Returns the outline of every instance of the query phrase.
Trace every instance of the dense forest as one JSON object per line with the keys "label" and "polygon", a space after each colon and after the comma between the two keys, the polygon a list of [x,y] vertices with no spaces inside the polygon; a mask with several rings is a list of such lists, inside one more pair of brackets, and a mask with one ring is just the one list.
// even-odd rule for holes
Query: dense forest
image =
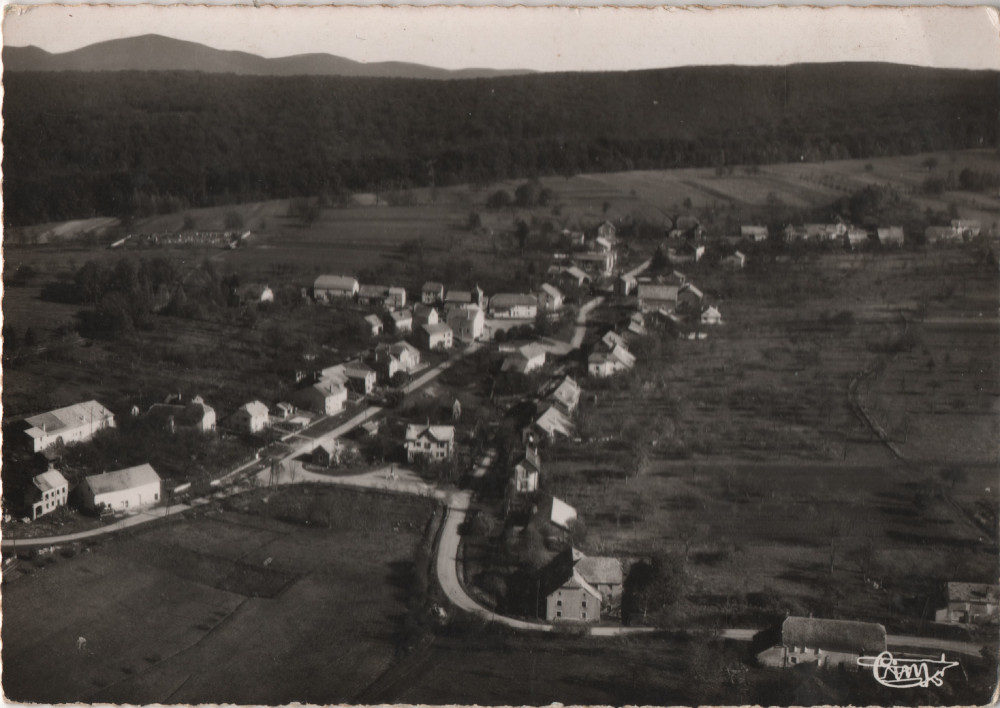
{"label": "dense forest", "polygon": [[829,64],[782,67],[702,67],[617,73],[548,74],[448,81],[328,77],[257,77],[179,72],[9,73],[4,76],[4,221],[10,226],[98,215],[128,217],[240,201],[460,183],[484,184],[503,178],[586,172],[854,158],[996,145],[1000,108],[1000,74],[876,64]]}

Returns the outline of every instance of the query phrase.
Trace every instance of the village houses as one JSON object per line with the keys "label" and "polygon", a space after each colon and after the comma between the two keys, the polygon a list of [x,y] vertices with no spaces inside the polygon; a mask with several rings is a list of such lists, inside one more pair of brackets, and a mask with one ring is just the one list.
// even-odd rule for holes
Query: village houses
{"label": "village houses", "polygon": [[464,342],[478,341],[483,335],[485,327],[485,313],[478,307],[459,307],[450,309],[447,318],[447,325],[453,330],[453,336]]}
{"label": "village houses", "polygon": [[405,341],[401,341],[392,344],[386,343],[379,344],[374,350],[374,364],[378,380],[388,382],[397,372],[412,373],[420,364],[420,353],[417,348]]}
{"label": "village houses", "polygon": [[325,379],[297,391],[293,397],[297,405],[308,410],[324,415],[335,415],[343,410],[347,399],[347,388],[343,385],[332,380]]}
{"label": "village houses", "polygon": [[881,624],[853,621],[790,616],[782,622],[780,640],[776,645],[757,654],[758,662],[765,666],[784,668],[801,664],[814,664],[822,668],[841,668],[857,670],[857,659],[862,656],[876,657],[886,649],[886,630]]}
{"label": "village houses", "polygon": [[639,283],[637,289],[637,299],[641,311],[648,311],[662,309],[669,311],[673,310],[677,305],[678,293],[678,286],[643,283]]}
{"label": "village houses", "polygon": [[520,346],[516,351],[506,357],[500,369],[505,372],[510,371],[527,374],[542,368],[545,364],[546,360],[546,348],[534,343]]}
{"label": "village houses", "polygon": [[454,454],[455,440],[455,426],[441,425],[427,425],[411,424],[407,426],[405,437],[405,447],[407,454],[407,460],[412,463],[419,456],[423,456],[431,460],[436,461],[450,458]]}
{"label": "village houses", "polygon": [[741,225],[740,230],[740,236],[745,239],[752,242],[760,242],[768,240],[768,230],[766,226],[760,225]]}
{"label": "village houses", "polygon": [[411,332],[413,327],[413,317],[411,312],[406,309],[391,311],[389,315],[393,324],[393,330],[395,334],[403,334]]}
{"label": "village houses", "polygon": [[330,467],[339,464],[340,458],[342,451],[342,444],[338,439],[334,439],[325,441],[317,445],[313,450],[311,456],[311,462],[315,465],[322,467]]}
{"label": "village houses", "polygon": [[81,483],[79,489],[80,498],[84,507],[94,512],[99,512],[103,509],[115,511],[124,511],[143,508],[159,502],[161,493],[161,479],[150,464],[145,464],[133,467],[86,477]]}
{"label": "village houses", "polygon": [[24,506],[31,508],[31,519],[35,520],[44,515],[52,512],[67,503],[69,486],[68,482],[60,472],[50,467],[47,471],[32,477],[32,486],[28,488]]}
{"label": "village houses", "polygon": [[948,582],[946,588],[946,607],[936,612],[935,621],[949,623],[975,624],[997,622],[1000,603],[1000,586],[993,584],[958,582]]}
{"label": "village houses", "polygon": [[371,338],[372,337],[377,337],[383,333],[383,322],[376,314],[369,314],[364,317],[365,322],[369,328]]}
{"label": "village houses", "polygon": [[537,299],[540,307],[547,312],[554,312],[558,311],[562,308],[564,300],[563,295],[559,289],[548,283],[543,283],[540,287]]}
{"label": "village houses", "polygon": [[518,457],[514,464],[511,482],[515,493],[535,493],[538,489],[539,477],[541,469],[541,462],[536,448],[526,446],[522,455]]}
{"label": "village houses", "polygon": [[475,306],[483,309],[485,305],[485,293],[477,286],[471,291],[449,290],[445,298],[445,305],[449,306],[468,307]]}
{"label": "village houses", "polygon": [[356,278],[339,275],[321,275],[315,281],[313,287],[313,296],[316,301],[327,302],[334,299],[353,298],[359,293],[359,284]]}
{"label": "village houses", "polygon": [[421,302],[426,305],[434,305],[443,302],[445,289],[443,284],[438,282],[428,281],[422,286],[421,293]]}
{"label": "village houses", "polygon": [[537,315],[538,301],[537,296],[529,294],[499,293],[490,298],[489,305],[489,315],[494,318],[501,319],[531,319]]}
{"label": "village houses", "polygon": [[427,324],[436,324],[441,320],[437,309],[430,305],[422,303],[416,303],[413,308],[412,327],[417,328]]}
{"label": "village houses", "polygon": [[425,325],[421,327],[418,333],[420,337],[420,341],[427,350],[441,350],[453,348],[453,331],[449,325],[444,323],[430,325]]}
{"label": "village houses", "polygon": [[579,404],[581,391],[579,386],[573,378],[566,376],[559,383],[554,390],[545,397],[544,401],[552,403],[560,407],[565,414],[572,415],[575,411]]}
{"label": "village houses", "polygon": [[100,430],[115,427],[115,416],[106,408],[95,400],[91,400],[32,416],[26,419],[28,427],[24,433],[30,438],[33,452],[41,452],[55,445],[89,441]]}

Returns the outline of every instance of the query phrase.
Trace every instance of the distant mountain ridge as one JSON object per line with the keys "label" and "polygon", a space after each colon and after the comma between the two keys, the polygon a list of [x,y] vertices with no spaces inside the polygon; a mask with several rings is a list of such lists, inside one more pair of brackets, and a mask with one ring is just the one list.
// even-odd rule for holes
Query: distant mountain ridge
{"label": "distant mountain ridge", "polygon": [[519,75],[534,73],[528,70],[499,70],[480,68],[452,70],[404,62],[383,62],[363,63],[330,54],[314,53],[275,58],[267,58],[247,52],[217,49],[194,42],[150,34],[140,36],[97,43],[69,52],[54,54],[34,46],[16,47],[4,46],[2,55],[5,72],[40,71],[46,72],[65,71],[97,72],[108,71],[196,71],[211,73],[265,76],[294,76],[298,75],[430,79],[461,79]]}

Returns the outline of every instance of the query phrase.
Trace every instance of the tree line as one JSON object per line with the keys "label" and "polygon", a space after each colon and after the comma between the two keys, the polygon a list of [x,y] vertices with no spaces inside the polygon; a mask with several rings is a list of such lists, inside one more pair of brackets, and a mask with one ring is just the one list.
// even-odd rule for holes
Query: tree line
{"label": "tree line", "polygon": [[97,215],[126,217],[268,198],[335,196],[347,189],[381,191],[461,183],[488,184],[500,179],[590,172],[847,158],[996,145],[998,90],[996,72],[969,72],[893,66],[843,64],[782,67],[702,67],[620,73],[550,74],[453,81],[327,77],[225,76],[186,72],[11,73],[5,76],[5,223],[10,226]]}

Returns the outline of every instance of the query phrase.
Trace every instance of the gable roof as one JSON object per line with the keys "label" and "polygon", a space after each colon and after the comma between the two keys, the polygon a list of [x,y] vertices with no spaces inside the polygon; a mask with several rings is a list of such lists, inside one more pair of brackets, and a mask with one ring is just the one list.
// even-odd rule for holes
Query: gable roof
{"label": "gable roof", "polygon": [[443,291],[444,285],[441,283],[433,281],[428,281],[423,284],[422,288],[422,292],[430,292],[439,293]]}
{"label": "gable roof", "polygon": [[821,648],[830,651],[840,651],[850,653],[878,653],[886,649],[886,629],[880,624],[855,621],[799,617],[786,618],[782,625],[782,643],[789,647],[798,647]]}
{"label": "gable roof", "polygon": [[561,292],[554,286],[548,283],[543,283],[539,289],[544,292],[554,299],[561,299],[563,296]]}
{"label": "gable roof", "polygon": [[51,491],[58,488],[69,485],[64,476],[58,471],[54,469],[50,469],[37,475],[32,479],[33,485],[43,492]]}
{"label": "gable roof", "polygon": [[591,276],[577,266],[571,266],[562,269],[562,273],[570,276],[579,281],[588,280],[592,280]]}
{"label": "gable roof", "polygon": [[949,602],[968,602],[997,604],[1000,600],[1000,586],[980,583],[950,582],[947,585],[947,596]]}
{"label": "gable roof", "polygon": [[246,410],[252,417],[265,416],[269,416],[269,410],[265,404],[257,400],[250,402],[245,404],[238,410]]}
{"label": "gable roof", "polygon": [[703,294],[701,290],[691,283],[686,283],[683,287],[678,294],[679,296],[684,294],[689,293],[694,296],[699,300],[703,298]]}
{"label": "gable roof", "polygon": [[62,408],[57,409],[27,418],[26,422],[32,427],[25,432],[32,437],[37,437],[69,428],[75,428],[113,418],[113,414],[96,400],[90,400]]}
{"label": "gable roof", "polygon": [[452,329],[447,323],[440,323],[433,324],[426,324],[422,326],[422,329],[430,336],[452,332]]}
{"label": "gable roof", "polygon": [[409,310],[400,310],[391,312],[390,315],[394,322],[404,322],[409,320],[412,321],[413,314]]}
{"label": "gable roof", "polygon": [[149,463],[137,466],[86,477],[85,481],[94,494],[100,494],[129,489],[153,483],[160,483],[160,478]]}
{"label": "gable roof", "polygon": [[506,307],[527,306],[537,305],[537,296],[529,294],[502,293],[494,295],[490,299],[490,308]]}
{"label": "gable roof", "polygon": [[660,285],[643,283],[639,283],[637,287],[637,297],[640,299],[664,301],[676,301],[678,294],[678,287],[673,285]]}
{"label": "gable roof", "polygon": [[607,584],[612,585],[622,585],[624,578],[622,563],[618,558],[593,556],[583,556],[576,564],[575,568],[586,581],[593,585]]}
{"label": "gable roof", "polygon": [[358,282],[355,277],[338,275],[321,275],[314,281],[314,290],[339,290],[354,291],[358,286]]}
{"label": "gable roof", "polygon": [[543,506],[542,511],[549,522],[563,529],[569,529],[569,524],[577,519],[577,512],[575,508],[563,501],[555,497],[551,497],[551,499]]}
{"label": "gable roof", "polygon": [[468,303],[472,302],[472,293],[469,291],[449,290],[445,298],[445,302],[450,303]]}
{"label": "gable roof", "polygon": [[571,421],[559,410],[553,406],[549,406],[535,421],[535,425],[543,430],[550,435],[558,433],[568,437],[573,433],[574,427]]}
{"label": "gable roof", "polygon": [[365,316],[364,320],[370,324],[374,326],[382,326],[382,321],[377,315],[373,314],[368,314],[370,315]]}
{"label": "gable roof", "polygon": [[573,407],[579,402],[580,394],[580,388],[576,381],[567,375],[552,392],[548,397],[568,407]]}
{"label": "gable roof", "polygon": [[454,426],[440,425],[430,425],[408,424],[406,431],[406,441],[413,441],[423,437],[427,437],[437,442],[450,442],[454,440],[455,436],[455,430]]}
{"label": "gable roof", "polygon": [[359,297],[382,297],[388,295],[390,289],[386,286],[378,285],[366,285],[362,284],[359,287],[358,293]]}

